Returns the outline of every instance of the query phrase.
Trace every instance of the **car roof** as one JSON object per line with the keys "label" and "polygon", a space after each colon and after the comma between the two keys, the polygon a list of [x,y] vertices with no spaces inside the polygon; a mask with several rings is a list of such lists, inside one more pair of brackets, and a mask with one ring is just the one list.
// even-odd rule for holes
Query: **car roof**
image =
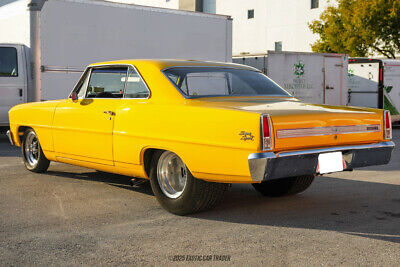
{"label": "car roof", "polygon": [[190,60],[164,59],[128,59],[124,60],[110,61],[94,63],[88,66],[116,65],[133,65],[140,68],[140,67],[145,65],[147,66],[152,65],[158,69],[162,70],[166,68],[176,67],[193,66],[191,67],[200,66],[220,67],[231,68],[244,69],[248,70],[259,71],[259,70],[253,67],[248,66],[240,64],[221,62],[206,61]]}

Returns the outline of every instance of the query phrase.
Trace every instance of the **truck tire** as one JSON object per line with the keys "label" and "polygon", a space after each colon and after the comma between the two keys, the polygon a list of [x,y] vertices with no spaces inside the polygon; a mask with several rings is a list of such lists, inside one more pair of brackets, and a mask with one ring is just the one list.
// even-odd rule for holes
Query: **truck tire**
{"label": "truck tire", "polygon": [[266,181],[256,184],[252,184],[255,189],[260,193],[265,196],[272,197],[279,197],[297,194],[302,192],[306,190],[312,183],[314,179],[315,175],[307,175],[303,176],[293,177],[286,178]]}
{"label": "truck tire", "polygon": [[24,134],[22,140],[21,150],[24,163],[27,169],[32,172],[41,173],[45,172],[49,168],[50,162],[45,156],[42,149],[36,134],[33,129],[27,129]]}
{"label": "truck tire", "polygon": [[177,215],[186,215],[206,210],[214,207],[221,201],[229,185],[221,183],[208,182],[195,178],[180,158],[171,151],[155,151],[151,161],[150,175],[150,182],[152,190],[161,206],[168,211]]}

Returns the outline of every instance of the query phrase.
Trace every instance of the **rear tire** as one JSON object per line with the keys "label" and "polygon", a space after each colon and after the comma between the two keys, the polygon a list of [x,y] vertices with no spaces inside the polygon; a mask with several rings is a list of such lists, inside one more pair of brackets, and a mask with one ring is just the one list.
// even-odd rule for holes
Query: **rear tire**
{"label": "rear tire", "polygon": [[279,197],[297,194],[302,192],[306,190],[312,183],[315,177],[314,175],[307,175],[303,176],[293,177],[286,178],[266,181],[256,184],[252,184],[255,189],[260,193],[265,196],[272,197]]}
{"label": "rear tire", "polygon": [[[165,210],[177,215],[186,215],[210,209],[216,206],[222,199],[229,185],[220,183],[208,182],[194,178],[182,160],[175,154],[169,151],[158,151],[154,153],[151,161],[150,178],[150,183],[153,191],[158,201]],[[171,180],[171,175],[178,178]]]}
{"label": "rear tire", "polygon": [[32,172],[41,173],[45,172],[49,168],[50,162],[45,156],[42,149],[36,134],[33,129],[27,129],[24,134],[22,140],[21,150],[24,163],[27,169]]}

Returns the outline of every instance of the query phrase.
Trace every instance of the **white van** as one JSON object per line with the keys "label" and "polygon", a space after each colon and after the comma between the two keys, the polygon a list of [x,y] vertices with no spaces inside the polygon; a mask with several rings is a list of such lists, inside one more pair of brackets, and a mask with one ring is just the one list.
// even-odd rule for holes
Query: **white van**
{"label": "white van", "polygon": [[27,58],[27,47],[20,44],[0,44],[0,127],[8,126],[8,111],[12,106],[23,103],[27,101],[27,95],[26,93],[28,85]]}

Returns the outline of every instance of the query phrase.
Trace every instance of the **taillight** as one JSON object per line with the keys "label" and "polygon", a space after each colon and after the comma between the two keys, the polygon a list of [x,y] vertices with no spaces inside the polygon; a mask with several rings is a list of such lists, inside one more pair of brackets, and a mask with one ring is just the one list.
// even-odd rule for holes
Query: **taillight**
{"label": "taillight", "polygon": [[392,139],[392,131],[391,116],[390,111],[385,110],[384,113],[384,121],[383,125],[384,135],[384,139]]}
{"label": "taillight", "polygon": [[269,115],[265,114],[261,116],[261,132],[262,136],[261,145],[262,150],[271,150],[272,148],[272,141],[271,124],[271,120]]}

